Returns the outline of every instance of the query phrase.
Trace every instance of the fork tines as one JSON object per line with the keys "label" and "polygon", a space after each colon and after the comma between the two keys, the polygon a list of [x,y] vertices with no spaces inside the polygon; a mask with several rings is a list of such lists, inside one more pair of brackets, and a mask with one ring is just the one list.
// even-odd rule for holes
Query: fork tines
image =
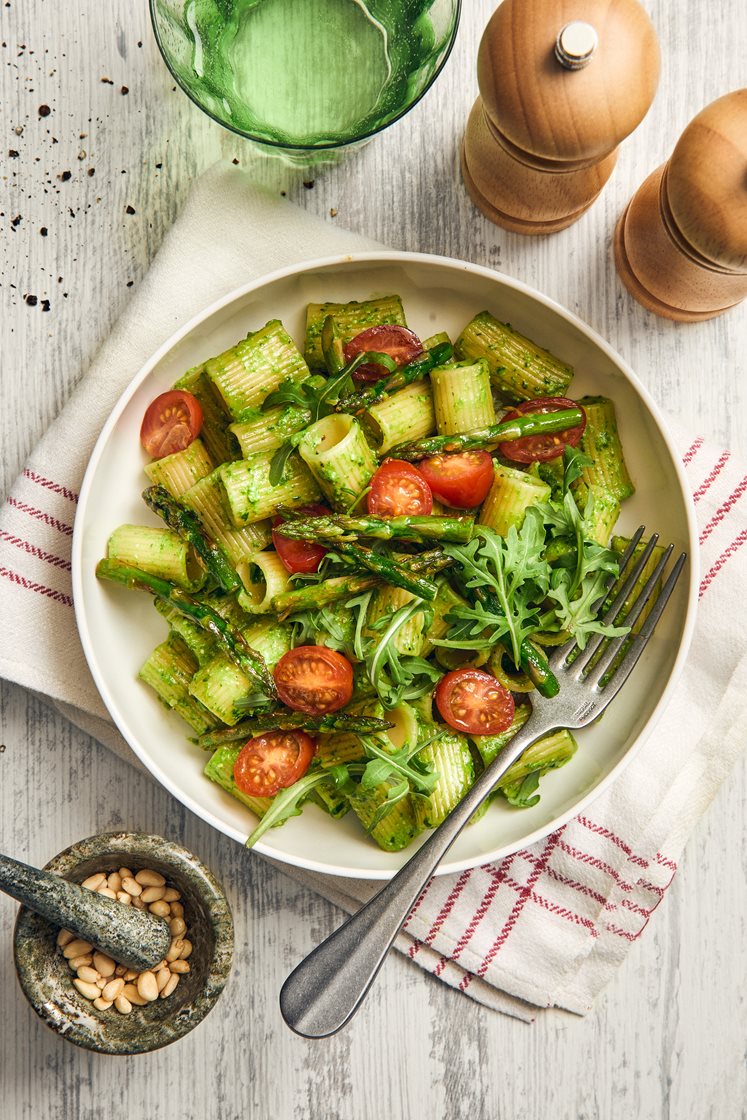
{"label": "fork tines", "polygon": [[[684,552],[680,554],[665,582],[657,595],[657,589],[674,550],[674,545],[670,544],[665,550],[624,618],[618,621],[618,615],[635,589],[658,543],[658,534],[654,533],[647,542],[612,602],[599,617],[604,625],[624,624],[628,629],[625,634],[610,639],[602,634],[595,634],[579,653],[576,642],[572,641],[559,648],[550,663],[556,671],[566,669],[569,655],[578,652],[568,670],[574,678],[593,688],[601,685],[606,699],[611,699],[630,674],[652,634],[679,578],[687,556]],[[625,574],[645,532],[645,527],[641,526],[636,532],[621,559],[618,580]],[[652,598],[653,604],[638,634],[632,634],[633,628]],[[604,676],[614,670],[609,682]]]}

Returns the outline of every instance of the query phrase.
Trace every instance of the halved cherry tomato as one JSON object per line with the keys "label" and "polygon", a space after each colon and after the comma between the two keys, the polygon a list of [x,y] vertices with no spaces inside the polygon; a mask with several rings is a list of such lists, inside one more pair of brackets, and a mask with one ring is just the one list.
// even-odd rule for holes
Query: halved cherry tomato
{"label": "halved cherry tomato", "polygon": [[158,459],[183,450],[199,435],[203,422],[203,413],[199,401],[191,393],[181,390],[170,390],[160,395],[150,404],[145,413],[141,427],[140,436],[141,443],[151,458]]}
{"label": "halved cherry tomato", "polygon": [[[514,462],[526,463],[549,460],[561,456],[566,446],[576,446],[580,440],[586,427],[586,417],[584,412],[584,421],[575,427],[559,432],[527,437],[501,443],[499,447],[501,455]],[[563,397],[544,397],[524,402],[505,414],[501,421],[508,421],[529,413],[547,413],[580,407],[577,402]]]}
{"label": "halved cherry tomato", "polygon": [[233,774],[237,787],[245,794],[252,797],[271,797],[281,789],[288,787],[305,774],[312,760],[316,749],[315,743],[306,732],[298,730],[266,732],[249,740],[242,748],[235,761]]}
{"label": "halved cherry tomato", "polygon": [[[286,569],[291,573],[309,573],[317,571],[327,551],[325,547],[313,541],[297,540],[284,537],[277,529],[283,522],[283,518],[279,516],[273,520],[272,538],[275,549]],[[297,512],[311,516],[319,516],[328,514],[330,510],[319,504],[311,504],[300,508]]]}
{"label": "halved cherry tomato", "polygon": [[351,700],[353,689],[353,673],[351,664],[342,654],[322,646],[298,646],[282,656],[274,669],[274,678],[280,700],[292,709],[311,715],[320,715],[339,710]]}
{"label": "halved cherry tomato", "polygon": [[440,681],[435,692],[435,701],[441,716],[449,726],[471,735],[488,735],[497,734],[507,729],[513,720],[515,704],[512,694],[495,677],[478,669],[464,668],[447,673]]}
{"label": "halved cherry tomato", "polygon": [[423,460],[419,464],[419,469],[429,485],[435,497],[447,505],[462,509],[472,508],[482,503],[490,490],[494,476],[493,460],[486,451],[469,451],[442,454]]}
{"label": "halved cherry tomato", "polygon": [[367,500],[368,514],[379,517],[412,516],[427,516],[432,512],[433,496],[430,486],[419,470],[411,464],[402,460],[386,459],[374,474]]}
{"label": "halved cherry tomato", "polygon": [[[400,367],[407,364],[423,353],[422,344],[417,336],[407,328],[397,325],[379,325],[366,329],[344,345],[345,362],[349,364],[358,354],[368,351],[373,351],[386,354]],[[353,380],[360,382],[374,382],[390,374],[384,366],[374,363],[365,363],[353,372]]]}

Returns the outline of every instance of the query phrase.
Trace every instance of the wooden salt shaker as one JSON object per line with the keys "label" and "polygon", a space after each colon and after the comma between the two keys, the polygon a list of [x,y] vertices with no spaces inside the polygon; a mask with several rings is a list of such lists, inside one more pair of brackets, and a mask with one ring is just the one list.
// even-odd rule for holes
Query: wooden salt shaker
{"label": "wooden salt shaker", "polygon": [[637,0],[504,0],[488,22],[478,52],[478,81],[480,92],[467,124],[462,153],[462,171],[466,187],[478,208],[497,225],[522,234],[546,234],[561,230],[576,221],[594,201],[614,169],[618,145],[643,119],[654,97],[659,75],[659,49],[653,26]]}
{"label": "wooden salt shaker", "polygon": [[724,312],[747,297],[747,88],[720,97],[697,115],[683,132],[668,163],[658,168],[641,185],[618,222],[614,243],[616,268],[627,289],[645,308],[671,320],[690,321],[708,319]]}

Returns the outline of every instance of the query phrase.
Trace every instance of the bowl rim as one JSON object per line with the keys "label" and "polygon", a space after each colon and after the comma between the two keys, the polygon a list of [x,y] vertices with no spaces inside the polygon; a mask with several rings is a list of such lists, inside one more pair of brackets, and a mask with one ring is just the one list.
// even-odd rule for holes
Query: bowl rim
{"label": "bowl rim", "polygon": [[[515,290],[555,312],[605,354],[627,380],[647,408],[666,447],[678,480],[687,522],[688,558],[686,568],[689,578],[686,613],[679,648],[667,682],[654,709],[631,746],[603,778],[567,810],[524,836],[476,857],[443,861],[434,875],[452,874],[493,862],[529,846],[561,828],[602,794],[641,748],[661,718],[683,668],[693,636],[698,598],[699,578],[698,534],[694,505],[683,466],[658,406],[625,360],[596,331],[568,309],[526,283],[489,268],[453,257],[393,250],[343,253],[288,265],[232,290],[193,316],[156,349],[121,394],[102,429],[90,457],[80,489],[72,542],[72,585],[76,621],[87,664],[109,714],[132,750],[158,782],[195,814],[222,833],[242,842],[240,837],[211,811],[180,790],[173,778],[150,758],[146,750],[120,726],[116,707],[99,667],[84,607],[83,537],[88,501],[97,469],[111,434],[134,393],[153,370],[180,341],[219,311],[271,284],[304,273],[314,273],[347,265],[416,263],[448,270],[461,270]],[[325,863],[273,848],[261,841],[252,849],[271,859],[308,871],[348,878],[385,881],[393,877],[399,869],[359,868]]]}
{"label": "bowl rim", "polygon": [[385,123],[349,140],[318,143],[310,145],[279,142],[255,135],[217,117],[212,111],[202,104],[173,68],[165,50],[159,30],[155,11],[158,0],[149,0],[149,12],[153,35],[162,59],[172,77],[195,106],[218,125],[248,141],[280,152],[305,153],[328,152],[348,148],[368,141],[400,120],[416,106],[430,90],[442,72],[452,52],[459,31],[462,9],[462,0],[456,0],[451,33],[442,58],[430,79],[416,98]]}
{"label": "bowl rim", "polygon": [[[197,996],[204,1002],[199,1015],[192,1019],[182,1018],[167,1032],[168,1036],[148,1046],[131,1048],[96,1044],[94,1035],[80,1028],[79,1024],[61,1019],[56,1005],[40,1001],[33,991],[28,968],[21,965],[22,950],[19,941],[24,925],[30,921],[42,921],[45,926],[54,926],[25,905],[19,907],[13,927],[13,961],[20,988],[38,1017],[59,1036],[83,1049],[98,1053],[122,1057],[153,1052],[181,1039],[201,1023],[214,1007],[225,987],[231,972],[234,944],[234,929],[231,908],[223,887],[202,860],[180,844],[161,836],[143,832],[112,831],[92,835],[70,845],[49,859],[42,868],[70,879],[78,866],[96,858],[105,859],[116,853],[126,866],[134,860],[155,860],[173,869],[176,878],[184,865],[198,875],[205,898],[205,909],[215,940],[212,957],[208,963],[205,985]],[[147,843],[157,842],[158,852],[154,856],[146,851]]]}

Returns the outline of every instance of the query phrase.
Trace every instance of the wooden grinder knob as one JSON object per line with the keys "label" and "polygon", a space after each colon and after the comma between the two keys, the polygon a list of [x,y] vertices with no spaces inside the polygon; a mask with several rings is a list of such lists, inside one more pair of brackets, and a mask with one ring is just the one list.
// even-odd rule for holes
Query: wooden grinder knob
{"label": "wooden grinder knob", "polygon": [[464,137],[462,167],[465,184],[475,204],[495,223],[519,233],[547,234],[569,226],[591,205],[613,170],[619,143],[641,122],[653,99],[659,75],[659,49],[653,26],[638,0],[504,0],[490,19],[480,44],[477,69],[480,95],[471,112]]}
{"label": "wooden grinder knob", "polygon": [[629,292],[648,309],[673,320],[696,321],[713,317],[742,301],[747,295],[747,88],[720,97],[698,114],[683,132],[668,163],[655,170],[639,188],[621,217],[615,233],[615,260],[618,271]]}

